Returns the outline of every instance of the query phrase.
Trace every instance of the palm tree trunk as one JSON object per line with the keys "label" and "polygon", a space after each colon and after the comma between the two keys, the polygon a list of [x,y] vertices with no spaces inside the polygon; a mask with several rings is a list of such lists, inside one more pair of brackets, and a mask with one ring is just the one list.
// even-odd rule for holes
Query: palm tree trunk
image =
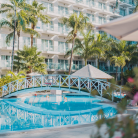
{"label": "palm tree trunk", "polygon": [[[13,37],[13,43],[12,56],[12,60],[11,67],[11,71],[13,71],[13,67],[14,57],[14,49],[15,41],[15,37],[16,25],[16,19],[14,22],[14,37],[13,35],[14,39]],[[15,8],[15,18],[16,16],[16,6]]]}
{"label": "palm tree trunk", "polygon": [[19,50],[19,45],[20,33],[18,31],[18,52]]}
{"label": "palm tree trunk", "polygon": [[118,70],[118,67],[116,67],[116,84],[117,82],[118,71],[117,73]]}
{"label": "palm tree trunk", "polygon": [[85,67],[87,64],[87,59],[85,59]]}
{"label": "palm tree trunk", "polygon": [[[20,36],[20,32],[21,31],[17,32],[18,36],[18,52],[19,50],[19,42]],[[19,73],[19,65],[17,68],[17,72]],[[19,64],[19,60],[18,58],[18,62]]]}
{"label": "palm tree trunk", "polygon": [[72,60],[73,54],[73,50],[75,42],[75,37],[73,38],[72,47],[71,56],[70,61],[69,72],[69,76],[71,72]]}
{"label": "palm tree trunk", "polygon": [[[33,47],[33,35],[31,33],[31,47]],[[35,26],[33,23],[31,26],[31,27],[34,31]]]}
{"label": "palm tree trunk", "polygon": [[123,85],[123,68],[121,68],[121,85]]}

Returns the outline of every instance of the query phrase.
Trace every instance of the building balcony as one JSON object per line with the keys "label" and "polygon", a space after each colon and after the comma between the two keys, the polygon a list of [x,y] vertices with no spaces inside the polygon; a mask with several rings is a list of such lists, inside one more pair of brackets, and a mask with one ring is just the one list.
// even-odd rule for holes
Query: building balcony
{"label": "building balcony", "polygon": [[9,60],[0,60],[0,69],[3,70],[10,70],[11,66],[11,61]]}
{"label": "building balcony", "polygon": [[[3,49],[12,50],[13,46],[13,42],[12,40],[9,44],[5,44],[7,43],[3,40],[0,40],[0,49]],[[16,51],[18,46],[17,45],[17,41],[15,41],[15,45],[14,46]]]}
{"label": "building balcony", "polygon": [[[63,71],[68,71],[69,69],[69,64],[53,63],[47,63],[47,70],[50,71],[56,71],[54,70]],[[72,69],[73,71],[78,70],[85,66],[86,65],[77,65],[73,64],[72,67]]]}
{"label": "building balcony", "polygon": [[64,46],[65,47],[60,46],[46,45],[40,44],[35,45],[37,46],[38,50],[38,51],[42,51],[42,53],[56,54],[61,55],[65,55],[66,53],[69,49]]}

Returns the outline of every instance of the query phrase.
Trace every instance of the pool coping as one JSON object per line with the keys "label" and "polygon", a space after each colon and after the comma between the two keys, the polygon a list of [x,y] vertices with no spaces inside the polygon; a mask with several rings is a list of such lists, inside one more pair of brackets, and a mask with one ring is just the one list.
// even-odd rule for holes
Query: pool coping
{"label": "pool coping", "polygon": [[78,124],[71,126],[72,125],[64,126],[51,127],[47,128],[46,127],[44,128],[39,128],[26,130],[14,131],[1,132],[0,135],[1,136],[6,136],[11,135],[22,134],[26,133],[25,134],[37,133],[44,132],[49,132],[53,131],[64,130],[78,128],[86,127],[95,125],[95,122],[91,122],[93,123]]}

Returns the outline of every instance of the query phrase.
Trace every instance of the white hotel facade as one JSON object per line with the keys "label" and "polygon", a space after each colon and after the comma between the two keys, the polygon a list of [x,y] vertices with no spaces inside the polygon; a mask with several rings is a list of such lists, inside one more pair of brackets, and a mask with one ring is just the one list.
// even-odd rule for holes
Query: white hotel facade
{"label": "white hotel facade", "polygon": [[[34,42],[38,49],[38,50],[42,52],[42,54],[45,58],[45,62],[47,63],[48,67],[47,69],[49,74],[54,73],[63,74],[67,71],[68,73],[70,56],[65,56],[66,51],[71,48],[71,44],[66,43],[67,37],[68,31],[69,33],[69,28],[60,23],[60,18],[65,17],[69,17],[74,11],[78,14],[81,12],[87,15],[90,19],[93,25],[99,25],[104,23],[109,22],[114,19],[122,17],[128,15],[132,13],[135,6],[133,0],[129,0],[119,1],[119,4],[118,9],[114,10],[116,4],[116,0],[38,0],[38,2],[43,3],[47,8],[48,9],[44,11],[44,14],[46,14],[51,17],[51,24],[44,25],[39,21],[38,26],[37,24],[36,30],[40,33],[40,37],[38,38],[34,38]],[[5,42],[5,36],[12,31],[6,28],[2,28],[0,31],[0,76],[5,75],[6,71],[10,70],[11,63],[12,47],[13,46],[12,42],[8,46]],[[73,55],[72,71],[76,71],[84,66],[84,61],[80,56],[76,55],[74,57]],[[109,62],[100,61],[100,69],[110,74],[114,74],[116,70],[114,66],[111,66]],[[30,46],[30,35],[25,34],[21,32],[20,43],[20,49],[22,49],[24,45]],[[97,60],[92,58],[88,60],[88,64],[92,65],[97,66]],[[102,33],[95,29],[93,30],[93,34]],[[0,3],[8,3],[8,0],[0,0]],[[0,19],[5,18],[5,14],[1,14],[3,15],[0,15]],[[82,39],[82,35],[78,34],[78,38]],[[15,51],[17,51],[17,43],[16,41],[15,47]],[[31,4],[32,0],[27,0],[27,2]],[[120,69],[118,71],[120,74]]]}

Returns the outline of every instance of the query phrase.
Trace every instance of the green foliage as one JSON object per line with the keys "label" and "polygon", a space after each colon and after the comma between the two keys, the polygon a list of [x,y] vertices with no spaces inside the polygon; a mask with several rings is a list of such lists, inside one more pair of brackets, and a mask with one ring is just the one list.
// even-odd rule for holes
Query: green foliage
{"label": "green foliage", "polygon": [[14,67],[15,70],[24,70],[24,71],[29,73],[30,72],[38,72],[43,74],[47,74],[46,68],[45,59],[43,56],[40,56],[41,52],[37,52],[37,48],[35,47],[30,47],[32,48],[25,46],[24,46],[23,50],[21,50],[17,51],[17,56],[15,56]]}
{"label": "green foliage", "polygon": [[118,67],[121,67],[121,84],[123,84],[123,70],[124,66],[131,66],[129,65],[133,63],[131,62],[135,63],[137,62],[133,60],[136,60],[138,57],[138,56],[135,56],[138,54],[137,51],[137,47],[134,43],[134,45],[131,45],[125,41],[113,41],[112,44],[112,48],[108,51],[106,53],[111,62],[111,64],[115,64],[116,68],[117,66],[116,71],[116,82],[117,80],[117,73],[118,75],[117,71]]}
{"label": "green foliage", "polygon": [[71,28],[71,30],[68,34],[68,38],[67,42],[72,42],[71,58],[70,60],[69,75],[71,72],[71,66],[73,54],[74,44],[75,46],[75,40],[77,36],[78,33],[82,31],[86,28],[92,29],[92,27],[93,27],[91,23],[88,22],[89,18],[86,16],[84,16],[81,12],[79,16],[78,17],[76,13],[74,13],[68,18],[64,17],[61,19],[61,23],[62,23],[68,27],[69,28]]}
{"label": "green foliage", "polygon": [[32,31],[31,38],[31,46],[33,46],[33,36],[36,35],[38,36],[39,34],[34,31],[36,30],[34,30],[38,22],[39,19],[42,23],[48,24],[46,23],[50,23],[50,17],[44,14],[43,12],[46,8],[46,7],[42,5],[44,4],[40,4],[35,0],[31,3],[33,4],[31,6],[30,4],[31,10],[30,9],[26,9],[27,16],[29,21],[30,24],[31,22],[31,29],[26,30],[27,34],[28,32],[31,33]]}
{"label": "green foliage", "polygon": [[0,79],[0,87],[7,84],[8,83],[12,81],[13,81],[24,78],[26,77],[26,73],[23,71],[21,71],[17,74],[14,73],[10,71],[8,72],[7,73],[7,74],[1,78]]}
{"label": "green foliage", "polygon": [[[28,10],[32,10],[32,7],[24,2],[26,1],[24,0],[10,0],[10,4],[2,4],[1,8],[0,9],[0,13],[6,13],[6,15],[8,19],[2,19],[0,22],[0,28],[5,27],[7,27],[11,29],[13,31],[9,33],[6,37],[6,43],[9,44],[12,39],[13,41],[14,31],[14,26],[15,28],[17,33],[18,39],[18,51],[19,49],[19,42],[20,32],[22,31],[26,33],[30,33],[28,34],[39,36],[38,32],[29,28],[26,27],[28,27],[30,23],[27,12],[25,11]],[[15,15],[15,8],[16,10],[16,18]],[[16,27],[15,24],[15,19],[16,21]]]}
{"label": "green foliage", "polygon": [[[83,39],[81,40],[77,38],[75,40],[75,47],[73,48],[74,54],[77,54],[82,57],[85,61],[85,65],[87,65],[87,59],[90,59],[88,58],[93,57],[97,54],[101,53],[102,51],[101,49],[95,46],[95,39],[94,35],[91,35],[92,30],[91,32],[91,30],[85,33],[83,31],[81,32],[83,36]],[[68,50],[70,51],[67,51],[66,55],[70,55],[72,50]]]}
{"label": "green foliage", "polygon": [[[122,134],[121,138],[137,138],[138,136],[138,122],[136,120],[138,116],[137,115],[123,115],[126,111],[128,103],[128,100],[125,98],[124,98],[117,104],[117,108],[116,109],[118,114],[120,114],[119,116],[115,116],[114,118],[107,119],[103,117],[95,123],[98,129],[96,134],[92,135],[91,138],[103,138],[104,136],[104,134],[100,135],[102,134],[99,133],[102,128],[103,124],[106,129],[105,135],[106,134],[108,134],[109,138],[113,138],[116,132],[120,132]],[[132,94],[133,90],[132,87],[133,89],[134,85],[137,93],[138,88],[137,83],[138,85],[138,68],[134,68],[133,72],[134,72],[135,77],[133,78],[129,78],[128,81],[127,86],[124,87],[123,90],[132,100],[134,95],[133,92]],[[111,92],[114,91],[115,87],[114,89],[113,84],[110,89],[107,90],[107,92]],[[138,100],[138,97],[133,98],[136,100]],[[100,113],[98,114],[101,114],[101,110]],[[115,80],[114,83],[115,85]],[[134,101],[137,102],[138,102],[138,101]]]}

